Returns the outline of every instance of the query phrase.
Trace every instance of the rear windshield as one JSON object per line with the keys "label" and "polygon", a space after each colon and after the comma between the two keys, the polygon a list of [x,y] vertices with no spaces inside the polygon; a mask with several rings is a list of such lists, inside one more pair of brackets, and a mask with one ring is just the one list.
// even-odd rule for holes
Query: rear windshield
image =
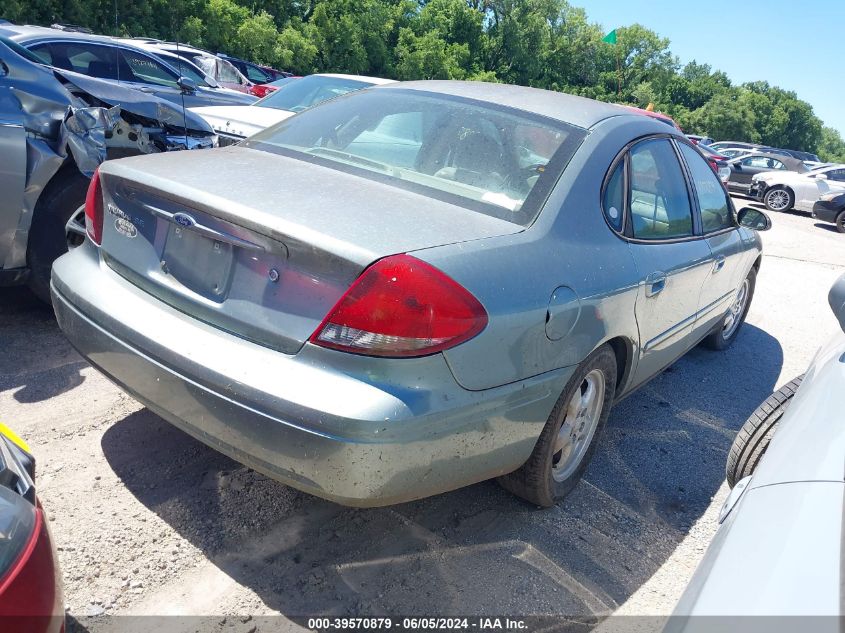
{"label": "rear windshield", "polygon": [[496,217],[524,225],[533,221],[559,176],[586,134],[583,129],[533,114],[488,103],[414,90],[392,89],[374,89],[357,92],[325,103],[256,134],[242,144],[248,147],[290,156],[435,197]]}

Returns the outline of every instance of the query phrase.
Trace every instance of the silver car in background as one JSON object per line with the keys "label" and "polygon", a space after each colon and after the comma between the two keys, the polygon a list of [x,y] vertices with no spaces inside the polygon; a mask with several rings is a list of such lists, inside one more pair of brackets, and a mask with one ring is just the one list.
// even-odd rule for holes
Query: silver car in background
{"label": "silver car in background", "polygon": [[[669,626],[670,631],[747,630],[752,623],[770,630],[841,631],[843,587],[843,532],[845,512],[845,334],[845,275],[841,276],[830,291],[829,302],[841,327],[817,353],[805,375],[788,383],[760,406],[743,426],[730,452],[727,471],[728,481],[733,489],[721,512],[719,530],[678,605]],[[805,616],[786,620],[750,618],[743,616]],[[813,619],[806,616],[826,616]]]}
{"label": "silver car in background", "polygon": [[768,229],[768,217],[750,208],[736,214],[726,191],[703,157],[682,134],[627,109],[559,93],[507,85],[435,81],[392,84],[353,92],[304,111],[230,148],[105,163],[88,192],[89,241],[53,266],[53,302],[61,329],[88,360],[157,414],[219,450],[291,486],[348,505],[396,504],[498,476],[505,487],[537,505],[550,506],[576,486],[613,405],[701,341],[723,350],[735,339],[750,304],[761,256],[761,240],[753,228]]}
{"label": "silver car in background", "polygon": [[85,240],[83,205],[91,176],[102,161],[117,157],[190,148],[211,148],[219,142],[212,128],[200,117],[155,96],[108,81],[44,65],[41,58],[0,34],[0,204],[0,286],[27,283],[38,297],[49,303],[51,266],[56,258]]}

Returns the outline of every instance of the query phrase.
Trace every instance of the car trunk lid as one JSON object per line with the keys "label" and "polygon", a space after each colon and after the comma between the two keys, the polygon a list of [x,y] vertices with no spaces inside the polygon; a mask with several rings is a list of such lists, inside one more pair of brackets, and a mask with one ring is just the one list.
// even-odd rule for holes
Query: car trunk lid
{"label": "car trunk lid", "polygon": [[517,232],[523,227],[458,206],[334,169],[252,149],[231,146],[225,149],[153,155],[104,163],[100,170],[106,202],[102,249],[106,263],[120,275],[165,302],[209,324],[286,353],[295,354],[350,285],[370,263],[388,255]]}

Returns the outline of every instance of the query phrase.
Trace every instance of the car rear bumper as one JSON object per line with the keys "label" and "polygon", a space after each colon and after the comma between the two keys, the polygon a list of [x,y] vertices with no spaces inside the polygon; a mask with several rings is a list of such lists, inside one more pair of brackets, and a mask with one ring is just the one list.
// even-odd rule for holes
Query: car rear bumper
{"label": "car rear bumper", "polygon": [[458,385],[441,354],[417,359],[371,359],[306,345],[295,355],[286,355],[214,328],[170,307],[129,283],[100,261],[96,247],[88,243],[56,261],[53,271],[52,296],[58,323],[76,349],[96,367],[157,414],[212,447],[290,486],[346,505],[365,506],[386,505],[443,492],[512,471],[526,461],[572,369],[564,369],[513,384],[484,391],[468,391]]}

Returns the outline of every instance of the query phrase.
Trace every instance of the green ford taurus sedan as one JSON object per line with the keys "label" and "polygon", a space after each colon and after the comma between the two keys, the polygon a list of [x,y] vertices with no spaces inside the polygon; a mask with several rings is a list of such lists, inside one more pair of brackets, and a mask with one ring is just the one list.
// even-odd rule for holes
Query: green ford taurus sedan
{"label": "green ford taurus sedan", "polygon": [[86,208],[89,240],[53,266],[52,298],[61,328],[85,358],[150,409],[203,442],[284,483],[345,505],[375,506],[423,497],[492,478],[536,505],[551,506],[575,486],[592,455],[612,405],[702,341],[719,351],[735,340],[750,304],[762,252],[756,229],[769,228],[768,218],[752,208],[737,213],[718,178],[690,141],[661,123],[614,105],[537,89],[492,84],[432,81],[390,84],[355,92],[296,115],[230,148],[116,160],[102,165],[90,188]]}

